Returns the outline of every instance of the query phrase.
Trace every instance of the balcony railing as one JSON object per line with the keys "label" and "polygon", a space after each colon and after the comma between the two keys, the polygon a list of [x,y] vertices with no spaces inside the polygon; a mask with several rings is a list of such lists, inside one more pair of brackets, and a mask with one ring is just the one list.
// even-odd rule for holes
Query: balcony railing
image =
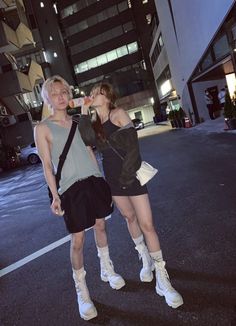
{"label": "balcony railing", "polygon": [[40,65],[33,61],[32,60],[27,73],[26,73],[16,70],[9,71],[0,75],[0,86],[1,84],[0,93],[0,97],[5,97],[14,95],[22,93],[28,93],[32,91],[35,85],[39,80],[43,80],[44,78],[42,69]]}
{"label": "balcony railing", "polygon": [[19,2],[22,7],[24,7],[24,5],[23,0],[15,0],[17,1],[11,0],[0,0],[0,8],[4,8],[3,9],[7,8],[16,7],[18,1],[18,4]]}
{"label": "balcony railing", "polygon": [[5,23],[2,21],[0,21],[0,52],[11,52],[23,47],[24,45],[33,44],[34,44],[33,36],[31,31],[26,25],[21,22],[15,31]]}

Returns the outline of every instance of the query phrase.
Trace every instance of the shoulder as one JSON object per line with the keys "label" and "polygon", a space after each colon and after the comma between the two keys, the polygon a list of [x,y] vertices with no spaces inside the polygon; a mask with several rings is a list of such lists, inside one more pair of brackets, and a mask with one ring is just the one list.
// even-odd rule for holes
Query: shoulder
{"label": "shoulder", "polygon": [[36,124],[36,126],[34,128],[35,133],[38,134],[42,135],[45,134],[45,135],[49,133],[50,131],[48,127],[47,122],[50,119],[46,118],[48,119],[45,119]]}
{"label": "shoulder", "polygon": [[117,107],[116,109],[112,110],[110,114],[110,119],[111,117],[112,122],[120,126],[122,126],[126,125],[131,122],[131,120],[128,114],[124,109]]}

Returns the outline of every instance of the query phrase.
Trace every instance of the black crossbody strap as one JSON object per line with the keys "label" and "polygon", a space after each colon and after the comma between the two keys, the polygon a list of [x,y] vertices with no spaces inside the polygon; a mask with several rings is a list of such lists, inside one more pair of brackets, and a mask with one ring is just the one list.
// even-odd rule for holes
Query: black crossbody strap
{"label": "black crossbody strap", "polygon": [[107,139],[106,141],[109,146],[118,157],[122,160],[124,160],[124,158],[111,144]]}
{"label": "black crossbody strap", "polygon": [[61,178],[61,174],[62,168],[66,159],[68,152],[72,142],[73,138],[74,137],[77,126],[77,122],[73,120],[72,119],[72,124],[67,140],[63,150],[62,153],[59,158],[59,162],[57,172],[55,177],[56,179],[57,190],[59,187],[59,183]]}

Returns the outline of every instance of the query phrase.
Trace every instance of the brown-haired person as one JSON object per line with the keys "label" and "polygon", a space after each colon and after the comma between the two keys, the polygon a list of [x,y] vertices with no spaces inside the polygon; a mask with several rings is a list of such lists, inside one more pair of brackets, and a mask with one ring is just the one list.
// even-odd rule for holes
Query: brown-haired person
{"label": "brown-haired person", "polygon": [[[163,259],[158,236],[154,228],[152,214],[146,185],[142,186],[136,178],[136,172],[139,168],[141,164],[137,133],[128,114],[121,108],[115,106],[116,97],[111,85],[103,83],[93,87],[90,95],[93,101],[91,105],[96,111],[96,119],[92,119],[93,123],[93,128],[96,134],[97,140],[97,147],[101,151],[103,158],[103,169],[106,180],[110,186],[113,200],[120,212],[126,220],[129,232],[141,259],[143,264],[140,274],[140,278],[142,282],[151,282],[153,278],[153,274],[154,268],[156,275],[156,290],[157,294],[164,296],[167,303],[170,307],[176,308],[183,304],[183,298],[171,285],[165,266]],[[82,106],[82,113],[88,113],[88,106]],[[120,155],[125,159],[123,160],[118,156]],[[115,152],[118,151],[119,155]]]}
{"label": "brown-haired person", "polygon": [[119,289],[125,285],[123,278],[114,272],[112,261],[110,260],[105,227],[105,217],[112,213],[113,209],[112,200],[109,186],[102,176],[92,149],[83,142],[80,132],[77,128],[64,164],[62,170],[59,190],[57,190],[55,176],[53,171],[57,171],[59,159],[68,136],[72,123],[72,118],[67,113],[68,103],[72,96],[70,87],[66,81],[59,76],[53,76],[45,81],[42,88],[42,96],[44,100],[52,109],[52,114],[35,127],[35,141],[42,161],[45,178],[53,196],[51,207],[52,212],[59,216],[63,216],[68,232],[71,233],[71,242],[70,255],[80,314],[83,319],[88,320],[97,316],[97,311],[90,297],[85,278],[86,273],[84,269],[83,256],[83,249],[85,237],[85,229],[94,226],[94,231],[98,254],[100,259],[101,275],[102,280],[108,282],[112,288]]}

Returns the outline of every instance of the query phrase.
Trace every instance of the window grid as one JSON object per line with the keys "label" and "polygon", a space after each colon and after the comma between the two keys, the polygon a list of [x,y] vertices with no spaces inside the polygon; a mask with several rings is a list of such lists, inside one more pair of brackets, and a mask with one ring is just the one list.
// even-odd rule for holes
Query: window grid
{"label": "window grid", "polygon": [[76,74],[82,73],[89,70],[100,66],[124,56],[138,51],[138,46],[137,42],[133,42],[103,54],[96,57],[83,62],[74,66],[74,70]]}
{"label": "window grid", "polygon": [[127,1],[123,1],[117,5],[113,5],[112,7],[107,8],[103,11],[102,11],[95,15],[91,16],[86,19],[64,29],[67,37],[82,31],[99,23],[113,17],[118,15],[121,12],[129,8],[128,7]]}
{"label": "window grid", "polygon": [[73,55],[82,52],[97,45],[101,44],[112,39],[116,37],[118,37],[131,30],[134,29],[133,23],[131,21],[127,23],[126,24],[117,26],[108,31],[107,31],[89,39],[85,41],[70,47],[71,55]]}

